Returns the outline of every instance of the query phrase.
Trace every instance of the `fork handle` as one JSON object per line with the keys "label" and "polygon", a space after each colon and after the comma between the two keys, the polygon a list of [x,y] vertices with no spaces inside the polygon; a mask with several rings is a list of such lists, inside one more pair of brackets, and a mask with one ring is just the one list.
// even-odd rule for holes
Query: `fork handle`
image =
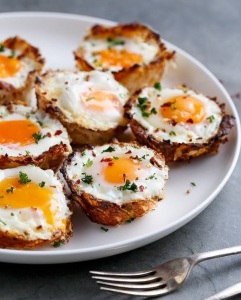
{"label": "fork handle", "polygon": [[241,282],[236,284],[232,286],[231,286],[224,290],[210,297],[205,299],[206,300],[219,300],[229,298],[229,297],[237,295],[241,293]]}
{"label": "fork handle", "polygon": [[228,248],[227,248],[211,251],[201,253],[197,254],[194,254],[194,256],[196,261],[195,265],[196,264],[202,261],[211,259],[225,256],[238,254],[241,253],[241,246],[236,246]]}

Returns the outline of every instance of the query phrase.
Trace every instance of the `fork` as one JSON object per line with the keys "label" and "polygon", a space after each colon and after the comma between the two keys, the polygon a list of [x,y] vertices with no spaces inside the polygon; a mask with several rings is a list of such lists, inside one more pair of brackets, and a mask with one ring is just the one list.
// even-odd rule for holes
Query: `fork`
{"label": "fork", "polygon": [[121,273],[115,272],[89,271],[94,275],[92,278],[97,280],[97,283],[101,285],[100,289],[119,293],[133,295],[149,297],[154,297],[168,294],[176,290],[182,286],[187,279],[194,266],[203,261],[224,256],[232,255],[241,253],[241,246],[232,247],[218,250],[194,254],[189,256],[177,258],[166,262],[158,267],[149,270],[136,272],[125,272]]}

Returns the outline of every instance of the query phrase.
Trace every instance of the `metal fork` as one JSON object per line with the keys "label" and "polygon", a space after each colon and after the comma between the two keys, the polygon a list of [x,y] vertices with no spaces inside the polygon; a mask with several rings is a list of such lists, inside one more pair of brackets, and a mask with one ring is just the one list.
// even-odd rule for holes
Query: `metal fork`
{"label": "metal fork", "polygon": [[195,254],[189,256],[178,258],[168,261],[157,267],[149,270],[136,272],[125,272],[121,273],[113,272],[89,271],[94,275],[92,278],[97,280],[97,283],[101,285],[100,289],[119,293],[126,294],[149,297],[153,297],[168,294],[178,289],[184,284],[194,266],[203,261],[219,257],[237,254],[241,253],[241,246],[234,246],[236,247],[227,248],[218,250]]}

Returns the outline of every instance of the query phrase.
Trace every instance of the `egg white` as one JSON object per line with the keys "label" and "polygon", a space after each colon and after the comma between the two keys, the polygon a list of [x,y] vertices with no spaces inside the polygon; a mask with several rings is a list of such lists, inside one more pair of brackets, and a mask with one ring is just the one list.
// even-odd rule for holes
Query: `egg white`
{"label": "egg white", "polygon": [[[76,122],[85,128],[105,130],[115,127],[120,124],[125,123],[123,116],[123,106],[127,101],[129,97],[129,93],[127,89],[118,83],[110,73],[97,71],[83,72],[57,71],[59,72],[53,72],[44,78],[41,91],[46,93],[45,97],[50,100],[54,99],[58,100],[53,104],[59,107],[67,119],[71,123]],[[120,109],[112,108],[111,107],[107,110],[103,111],[96,111],[88,108],[81,99],[81,96],[92,91],[102,91],[116,95],[121,107]]]}
{"label": "egg white", "polygon": [[[38,143],[23,146],[13,145],[0,145],[0,155],[17,156],[30,155],[37,156],[48,150],[53,146],[62,143],[67,145],[68,152],[71,152],[71,148],[69,138],[66,130],[58,120],[53,119],[48,115],[40,111],[32,112],[32,108],[30,107],[19,105],[13,105],[13,112],[10,113],[5,106],[0,106],[0,122],[4,121],[17,120],[25,120],[27,118],[38,125],[38,122],[40,122],[42,126],[39,125],[39,130],[43,137],[49,133],[52,135],[39,140]],[[61,130],[61,134],[55,136],[56,130]]]}
{"label": "egg white", "polygon": [[[0,182],[5,179],[11,177],[18,177],[20,172],[25,173],[31,181],[37,184],[45,181],[45,187],[53,192],[51,199],[51,210],[53,213],[53,225],[47,223],[43,211],[39,209],[33,209],[34,205],[34,198],[33,201],[33,207],[19,209],[15,209],[8,207],[0,208],[1,231],[24,236],[27,240],[44,239],[50,239],[56,231],[60,230],[64,231],[63,220],[66,220],[71,214],[65,197],[63,192],[63,188],[61,183],[55,176],[52,170],[43,170],[35,166],[30,166],[19,167],[11,169],[0,170]],[[36,229],[41,225],[41,230]]]}
{"label": "egg white", "polygon": [[[168,177],[168,168],[163,160],[158,159],[158,163],[162,166],[160,168],[150,163],[150,159],[155,155],[153,150],[136,145],[126,144],[122,146],[118,144],[110,144],[115,150],[112,152],[102,152],[110,146],[106,145],[96,147],[92,150],[87,150],[82,153],[76,152],[66,169],[66,173],[69,180],[73,180],[75,182],[83,177],[82,173],[85,173],[93,177],[93,184],[87,184],[81,181],[78,185],[79,195],[83,192],[88,193],[97,198],[119,204],[133,200],[149,199],[156,196],[163,197],[165,183]],[[136,155],[141,158],[140,165],[141,170],[138,173],[138,178],[133,182],[138,186],[138,191],[134,192],[130,190],[120,190],[117,188],[125,184],[113,184],[106,181],[102,173],[103,163],[100,161],[104,158],[117,157],[128,157],[132,156],[135,157]],[[92,165],[88,167],[88,162],[91,161]],[[140,190],[140,186],[143,186],[143,191]],[[127,154],[128,150],[132,153]]]}
{"label": "egg white", "polygon": [[[100,54],[99,56],[98,52],[109,49],[110,45],[107,39],[99,38],[91,38],[86,40],[82,43],[81,48],[83,51],[83,57],[93,68],[97,70],[101,70],[106,69],[112,72],[120,71],[124,67],[118,66],[112,66],[108,64],[101,64],[95,63],[99,61]],[[122,41],[124,45],[116,45],[111,47],[119,51],[125,50],[131,53],[141,54],[143,60],[142,64],[146,65],[150,63],[155,57],[158,51],[158,46],[150,43],[147,43],[139,39],[131,38],[127,38],[122,36],[118,36],[113,39]]]}
{"label": "egg white", "polygon": [[[151,108],[155,108],[158,114],[152,114],[148,117],[143,117],[140,109],[138,106],[138,98],[136,103],[129,112],[133,115],[133,118],[147,130],[149,134],[153,135],[158,141],[170,140],[171,142],[184,143],[186,144],[191,143],[204,143],[206,142],[217,133],[222,119],[222,113],[218,104],[205,96],[188,89],[178,89],[164,88],[160,91],[151,87],[145,87],[137,97],[146,97],[151,104]],[[186,96],[189,95],[199,100],[203,103],[206,115],[203,121],[199,123],[188,123],[184,122],[176,123],[175,126],[171,125],[169,119],[164,118],[159,111],[161,106],[170,99],[176,96],[180,96],[182,95]],[[212,122],[208,119],[212,116]]]}

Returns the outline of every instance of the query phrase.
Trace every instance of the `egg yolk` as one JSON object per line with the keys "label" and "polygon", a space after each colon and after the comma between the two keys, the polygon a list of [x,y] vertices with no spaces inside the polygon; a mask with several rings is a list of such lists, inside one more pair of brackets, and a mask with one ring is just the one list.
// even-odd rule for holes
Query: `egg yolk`
{"label": "egg yolk", "polygon": [[12,120],[4,121],[0,122],[0,144],[5,145],[18,144],[16,145],[24,146],[29,145],[35,143],[35,140],[32,134],[40,132],[40,129],[38,125],[34,123],[30,120],[26,119],[27,120]]}
{"label": "egg yolk", "polygon": [[177,96],[170,99],[166,102],[160,107],[160,112],[163,117],[169,119],[171,119],[178,123],[182,122],[189,123],[199,123],[204,119],[205,115],[205,113],[204,104],[199,100],[190,96]]}
{"label": "egg yolk", "polygon": [[123,50],[119,51],[115,49],[109,49],[99,52],[100,58],[100,63],[104,65],[112,66],[117,67],[128,68],[136,64],[140,64],[143,62],[143,58],[140,54],[128,52],[129,51]]}
{"label": "egg yolk", "polygon": [[7,56],[3,55],[0,55],[0,78],[11,77],[12,77],[20,70],[21,66],[21,61],[16,58],[11,58]]}
{"label": "egg yolk", "polygon": [[120,159],[113,159],[112,158],[111,163],[108,163],[104,166],[103,171],[104,177],[107,182],[113,184],[120,184],[125,183],[126,180],[135,181],[138,176],[138,172],[140,168],[140,164],[133,161],[134,160],[129,158],[123,157],[118,158]]}
{"label": "egg yolk", "polygon": [[47,223],[53,225],[53,215],[51,211],[51,199],[53,192],[44,187],[40,187],[37,183],[29,182],[25,184],[19,182],[19,177],[11,177],[7,178],[0,182],[0,206],[4,208],[8,208],[19,209],[27,208],[38,209],[42,210],[46,219]]}
{"label": "egg yolk", "polygon": [[84,105],[88,107],[90,109],[97,111],[105,111],[113,108],[120,109],[119,105],[120,105],[119,101],[116,95],[102,91],[96,91],[89,93],[86,95],[84,95],[84,102],[83,100]]}

